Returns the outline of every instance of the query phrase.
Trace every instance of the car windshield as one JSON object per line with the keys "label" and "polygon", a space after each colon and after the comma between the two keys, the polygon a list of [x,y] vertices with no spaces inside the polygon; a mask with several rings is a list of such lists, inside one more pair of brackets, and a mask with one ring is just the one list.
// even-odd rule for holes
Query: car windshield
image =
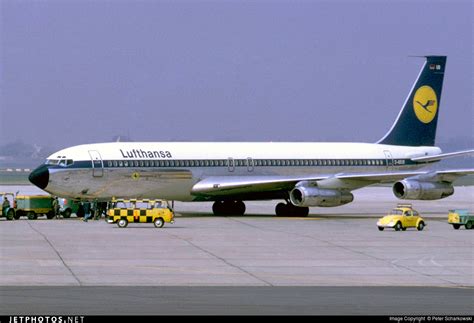
{"label": "car windshield", "polygon": [[393,209],[390,214],[393,215],[403,215],[403,211],[400,209]]}

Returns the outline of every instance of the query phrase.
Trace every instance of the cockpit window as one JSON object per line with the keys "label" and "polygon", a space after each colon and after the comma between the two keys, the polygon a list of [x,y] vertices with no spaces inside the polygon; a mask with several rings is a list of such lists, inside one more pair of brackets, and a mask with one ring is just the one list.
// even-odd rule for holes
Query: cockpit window
{"label": "cockpit window", "polygon": [[69,166],[73,164],[73,160],[71,159],[62,159],[61,161],[60,159],[59,165],[62,166]]}
{"label": "cockpit window", "polygon": [[73,164],[73,160],[71,159],[47,159],[45,164],[48,165],[54,165],[65,166],[69,166]]}
{"label": "cockpit window", "polygon": [[58,165],[59,161],[58,159],[47,159],[45,164],[48,165]]}

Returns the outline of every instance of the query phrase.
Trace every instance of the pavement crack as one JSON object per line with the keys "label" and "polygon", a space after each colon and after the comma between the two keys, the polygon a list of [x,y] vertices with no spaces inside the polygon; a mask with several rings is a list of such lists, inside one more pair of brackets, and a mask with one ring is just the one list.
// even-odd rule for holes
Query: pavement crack
{"label": "pavement crack", "polygon": [[172,236],[178,239],[180,239],[185,241],[192,246],[197,249],[221,261],[227,265],[240,271],[246,274],[263,283],[267,286],[273,286],[273,284],[265,280],[246,270],[232,263],[221,257],[202,247],[194,243],[187,239],[177,236],[173,234],[169,234]]}
{"label": "pavement crack", "polygon": [[38,229],[33,226],[32,227],[31,221],[27,221],[27,222],[31,229],[39,234],[49,245],[54,251],[59,259],[60,259],[65,268],[67,268],[67,269],[77,282],[82,287],[82,283],[72,270],[67,264],[59,252],[55,247],[50,241],[47,236]]}

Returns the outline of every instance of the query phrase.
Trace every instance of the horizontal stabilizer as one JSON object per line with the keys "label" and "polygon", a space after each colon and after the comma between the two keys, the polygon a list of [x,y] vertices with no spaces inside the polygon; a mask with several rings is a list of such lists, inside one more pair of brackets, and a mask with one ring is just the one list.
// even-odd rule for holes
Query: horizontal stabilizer
{"label": "horizontal stabilizer", "polygon": [[441,154],[437,155],[427,156],[417,157],[411,158],[412,161],[421,162],[431,162],[438,161],[449,158],[461,156],[466,155],[474,155],[474,148],[473,150],[469,150],[454,152]]}

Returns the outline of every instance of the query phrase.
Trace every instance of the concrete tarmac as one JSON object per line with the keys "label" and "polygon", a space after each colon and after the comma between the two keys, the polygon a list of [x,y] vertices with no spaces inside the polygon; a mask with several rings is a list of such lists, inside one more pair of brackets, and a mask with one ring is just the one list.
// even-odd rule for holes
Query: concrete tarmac
{"label": "concrete tarmac", "polygon": [[[468,304],[474,304],[474,230],[455,230],[446,222],[449,208],[472,205],[472,189],[467,189],[459,201],[446,200],[445,204],[412,203],[422,215],[426,214],[427,226],[421,233],[413,229],[397,232],[390,230],[378,232],[375,220],[396,205],[397,200],[385,202],[386,194],[376,188],[344,210],[313,208],[309,218],[271,217],[275,202],[248,202],[249,215],[240,217],[213,217],[209,212],[207,203],[176,203],[177,216],[175,224],[157,230],[152,224],[131,224],[124,230],[103,220],[84,222],[77,218],[54,220],[41,219],[35,220],[0,221],[0,314],[68,313],[89,314],[219,314],[245,313],[250,314],[276,313],[351,314],[469,314],[473,310],[461,311]],[[122,307],[127,299],[134,306]]]}

